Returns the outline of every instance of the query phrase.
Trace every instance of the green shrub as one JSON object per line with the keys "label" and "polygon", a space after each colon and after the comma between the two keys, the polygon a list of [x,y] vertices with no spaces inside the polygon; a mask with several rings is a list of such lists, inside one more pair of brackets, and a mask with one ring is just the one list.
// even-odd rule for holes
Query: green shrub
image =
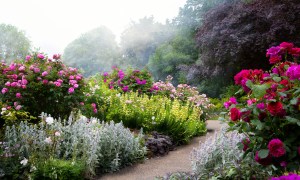
{"label": "green shrub", "polygon": [[75,162],[71,160],[50,159],[49,158],[46,162],[40,163],[37,165],[37,169],[33,174],[32,178],[35,179],[40,179],[51,180],[55,179],[62,180],[68,180],[72,179],[77,180],[83,180],[84,178],[85,164],[82,162]]}
{"label": "green shrub", "polygon": [[[66,171],[73,171],[78,174],[83,168],[84,176],[89,177],[97,172],[106,172],[115,171],[122,167],[135,162],[143,158],[146,152],[142,139],[142,134],[135,136],[131,133],[129,129],[124,128],[123,123],[101,123],[96,119],[93,118],[89,120],[83,116],[75,122],[71,116],[68,121],[58,122],[51,117],[47,117],[42,113],[42,122],[35,125],[30,125],[26,122],[21,122],[19,126],[7,126],[4,139],[0,146],[0,166],[1,178],[20,177],[24,176],[29,177],[26,173],[38,171],[38,178],[42,174],[45,178],[63,172],[53,171],[48,168],[54,164],[58,168],[63,165]],[[78,163],[72,170],[70,163]],[[14,166],[16,164],[19,166]]]}

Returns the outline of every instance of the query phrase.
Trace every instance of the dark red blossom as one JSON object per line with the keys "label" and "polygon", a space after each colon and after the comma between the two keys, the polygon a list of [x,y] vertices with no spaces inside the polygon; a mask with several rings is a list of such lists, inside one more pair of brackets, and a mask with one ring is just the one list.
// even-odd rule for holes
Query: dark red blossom
{"label": "dark red blossom", "polygon": [[271,164],[272,163],[272,159],[270,154],[267,154],[269,155],[265,158],[260,158],[258,155],[258,150],[255,155],[255,161],[264,166],[267,166]]}
{"label": "dark red blossom", "polygon": [[275,64],[279,63],[282,59],[281,56],[272,56],[272,58],[271,56],[269,60],[270,64]]}
{"label": "dark red blossom", "polygon": [[241,115],[241,113],[239,109],[235,108],[231,108],[230,111],[230,116],[232,121],[236,121],[240,119]]}
{"label": "dark red blossom", "polygon": [[287,42],[283,42],[279,45],[281,48],[281,49],[289,51],[294,47],[294,44],[292,43]]}
{"label": "dark red blossom", "polygon": [[283,106],[281,102],[277,101],[278,102],[272,102],[268,103],[267,108],[267,109],[271,115],[276,116],[284,116],[285,112],[285,109],[284,111]]}
{"label": "dark red blossom", "polygon": [[268,148],[271,155],[275,157],[279,157],[283,156],[286,152],[286,150],[285,150],[283,142],[279,139],[272,139],[268,144]]}

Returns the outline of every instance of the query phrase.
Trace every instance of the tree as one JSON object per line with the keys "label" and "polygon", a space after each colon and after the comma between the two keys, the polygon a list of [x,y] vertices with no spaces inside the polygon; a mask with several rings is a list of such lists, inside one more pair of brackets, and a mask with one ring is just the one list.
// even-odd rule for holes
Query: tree
{"label": "tree", "polygon": [[[292,42],[299,46],[300,44],[300,7],[299,0],[288,0],[284,1],[272,0],[257,0],[247,3],[242,2],[222,4],[212,9],[205,14],[202,26],[198,29],[197,36],[197,42],[201,56],[200,63],[189,68],[196,69],[192,77],[201,77],[209,82],[211,86],[217,87],[216,95],[221,91],[222,87],[231,83],[234,75],[242,69],[269,69],[269,63],[267,59],[265,50],[275,44],[285,41]],[[222,79],[222,83],[215,83],[212,79]]]}
{"label": "tree", "polygon": [[169,75],[173,76],[173,82],[175,85],[179,83],[186,83],[186,77],[187,73],[183,69],[187,66],[193,64],[198,58],[198,50],[196,47],[196,43],[193,37],[193,33],[189,32],[182,33],[182,31],[178,31],[172,39],[167,42],[160,45],[156,50],[153,56],[151,56],[148,66],[153,75],[156,80],[163,80]]}
{"label": "tree", "polygon": [[121,39],[121,44],[122,52],[124,59],[124,65],[129,65],[135,68],[143,68],[148,62],[150,57],[154,52],[157,46],[171,37],[173,32],[172,28],[170,28],[169,24],[164,25],[160,23],[155,22],[153,17],[145,17],[136,22],[132,22],[129,28],[125,30],[122,34]]}
{"label": "tree", "polygon": [[12,25],[6,24],[0,24],[0,58],[6,60],[7,62],[11,62],[12,60],[25,58],[25,56],[29,54],[31,47],[31,43],[24,31],[19,30],[18,28]]}
{"label": "tree", "polygon": [[111,31],[102,25],[101,27],[95,29],[83,34],[78,38],[72,42],[65,48],[63,56],[63,60],[69,65],[75,67],[80,68],[84,71],[84,75],[87,76],[93,75],[99,72],[109,71],[113,65],[117,64],[120,58],[118,45],[115,40],[115,37]]}

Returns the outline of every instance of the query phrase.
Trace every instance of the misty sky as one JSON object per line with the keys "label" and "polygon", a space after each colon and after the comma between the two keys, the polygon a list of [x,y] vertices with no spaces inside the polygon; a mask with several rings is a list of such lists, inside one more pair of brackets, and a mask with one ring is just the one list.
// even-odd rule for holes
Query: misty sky
{"label": "misty sky", "polygon": [[24,30],[32,42],[34,47],[40,47],[40,50],[51,55],[55,53],[63,53],[64,48],[72,41],[84,33],[92,29],[103,25],[112,30],[115,35],[119,36],[121,32],[125,29],[132,20],[136,21],[141,18],[153,15],[156,21],[164,23],[167,18],[170,19],[178,15],[179,7],[181,7],[185,4],[186,0],[0,0],[0,23],[4,23],[11,24],[18,27],[19,29]]}

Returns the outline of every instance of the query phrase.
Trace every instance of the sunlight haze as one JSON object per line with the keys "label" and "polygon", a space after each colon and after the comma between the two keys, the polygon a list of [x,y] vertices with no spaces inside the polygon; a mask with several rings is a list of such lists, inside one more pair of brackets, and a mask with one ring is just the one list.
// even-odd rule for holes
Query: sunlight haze
{"label": "sunlight haze", "polygon": [[82,34],[99,26],[103,25],[110,29],[116,35],[116,39],[119,40],[119,36],[128,25],[131,21],[135,21],[146,16],[153,16],[155,21],[165,23],[165,19],[172,19],[178,14],[179,8],[185,4],[186,0],[128,0],[124,1],[120,0],[55,0],[48,1],[42,0],[5,0],[7,1],[2,0],[0,8],[0,23],[10,24],[15,26],[21,30],[24,30],[32,42],[33,46],[50,55],[56,53],[63,53],[64,48],[71,42]]}

